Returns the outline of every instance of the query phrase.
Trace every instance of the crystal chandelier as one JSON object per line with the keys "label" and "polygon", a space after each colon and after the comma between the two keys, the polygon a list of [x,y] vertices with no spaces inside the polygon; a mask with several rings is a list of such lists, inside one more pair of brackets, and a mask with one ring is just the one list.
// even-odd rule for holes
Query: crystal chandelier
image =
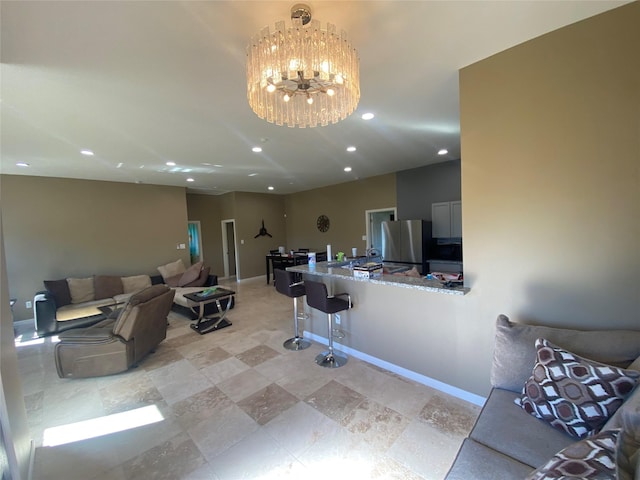
{"label": "crystal chandelier", "polygon": [[250,106],[259,117],[280,126],[285,124],[290,127],[323,126],[343,120],[354,111],[360,98],[359,79],[359,60],[356,51],[348,40],[344,31],[337,35],[335,25],[327,24],[327,29],[322,29],[319,21],[311,19],[311,9],[305,4],[295,4],[291,11],[292,27],[286,29],[284,21],[277,22],[273,33],[266,27],[257,35],[252,38],[247,50],[247,95]]}

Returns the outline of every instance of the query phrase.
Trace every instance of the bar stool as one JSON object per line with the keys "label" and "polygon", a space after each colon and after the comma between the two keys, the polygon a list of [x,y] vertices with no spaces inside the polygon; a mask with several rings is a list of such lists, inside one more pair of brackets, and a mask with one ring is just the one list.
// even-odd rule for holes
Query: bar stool
{"label": "bar stool", "polygon": [[[341,352],[334,351],[333,346],[333,314],[353,307],[350,295],[346,293],[341,293],[330,296],[328,295],[325,283],[306,280],[305,284],[307,295],[307,304],[310,306],[327,314],[328,322],[328,350],[318,355],[315,360],[317,364],[324,367],[331,368],[337,368],[347,363],[347,357]],[[338,297],[347,296],[346,300]]]}
{"label": "bar stool", "polygon": [[295,282],[295,275],[291,272],[280,269],[274,269],[275,281],[275,287],[278,292],[292,298],[294,303],[294,320],[295,336],[287,340],[283,343],[284,348],[295,351],[305,349],[311,345],[309,341],[305,340],[299,336],[298,320],[299,320],[297,299],[306,294],[305,286],[304,282]]}

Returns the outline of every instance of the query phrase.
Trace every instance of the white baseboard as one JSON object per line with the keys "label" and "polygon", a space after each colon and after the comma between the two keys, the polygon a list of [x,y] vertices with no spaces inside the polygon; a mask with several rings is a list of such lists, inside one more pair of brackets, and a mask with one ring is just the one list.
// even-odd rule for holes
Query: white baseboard
{"label": "white baseboard", "polygon": [[[397,374],[421,384],[434,388],[438,390],[476,405],[483,406],[486,400],[486,398],[426,376],[377,358],[334,341],[334,348],[347,354]],[[308,331],[304,331],[302,336],[321,344],[328,345],[328,339]]]}

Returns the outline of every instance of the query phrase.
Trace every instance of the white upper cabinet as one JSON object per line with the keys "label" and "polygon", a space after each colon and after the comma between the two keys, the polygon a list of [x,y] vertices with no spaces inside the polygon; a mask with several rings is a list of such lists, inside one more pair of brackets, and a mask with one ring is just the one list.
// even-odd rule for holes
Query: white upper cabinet
{"label": "white upper cabinet", "polygon": [[454,201],[452,202],[440,202],[432,204],[432,236],[435,238],[462,238],[462,224],[461,201]]}

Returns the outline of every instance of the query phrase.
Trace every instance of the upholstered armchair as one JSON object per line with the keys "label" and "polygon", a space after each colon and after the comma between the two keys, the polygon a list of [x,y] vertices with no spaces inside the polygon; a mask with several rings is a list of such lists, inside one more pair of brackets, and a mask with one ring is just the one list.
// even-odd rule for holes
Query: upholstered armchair
{"label": "upholstered armchair", "polygon": [[109,318],[89,327],[72,329],[59,334],[60,342],[55,345],[55,359],[58,375],[62,378],[76,378],[102,376],[122,372],[141,361],[146,355],[154,350],[166,337],[167,317],[172,305],[175,292],[165,285],[154,285],[132,295],[123,308],[113,313],[113,318]]}

